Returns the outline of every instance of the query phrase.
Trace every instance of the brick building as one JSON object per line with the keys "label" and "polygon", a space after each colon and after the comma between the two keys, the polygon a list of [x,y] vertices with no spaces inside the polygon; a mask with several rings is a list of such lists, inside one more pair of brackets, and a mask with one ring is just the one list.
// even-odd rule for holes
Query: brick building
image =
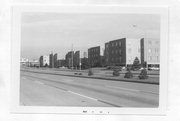
{"label": "brick building", "polygon": [[138,57],[140,60],[140,39],[133,39],[127,38],[123,38],[121,39],[113,40],[106,43],[105,44],[105,51],[104,53],[106,66],[125,66],[132,65],[135,58]]}
{"label": "brick building", "polygon": [[79,68],[80,64],[80,51],[76,51],[73,56],[73,65],[75,68]]}
{"label": "brick building", "polygon": [[57,59],[58,57],[57,53],[53,55],[55,56],[53,57],[54,59],[54,67],[57,68],[58,68],[58,63]]}
{"label": "brick building", "polygon": [[65,58],[66,62],[68,68],[72,68],[73,64],[73,61],[74,51],[70,51],[66,54]]}
{"label": "brick building", "polygon": [[50,61],[49,66],[50,68],[54,68],[54,57],[52,52],[49,56],[49,63]]}
{"label": "brick building", "polygon": [[113,40],[106,43],[105,44],[105,51],[104,53],[106,66],[118,66],[122,65],[120,66],[124,65],[122,66],[126,65],[126,45],[125,47],[126,43],[126,38],[122,38],[122,39]]}
{"label": "brick building", "polygon": [[92,67],[100,67],[101,65],[101,59],[100,50],[100,46],[96,46],[98,47],[93,47],[88,49],[88,57],[89,65]]}

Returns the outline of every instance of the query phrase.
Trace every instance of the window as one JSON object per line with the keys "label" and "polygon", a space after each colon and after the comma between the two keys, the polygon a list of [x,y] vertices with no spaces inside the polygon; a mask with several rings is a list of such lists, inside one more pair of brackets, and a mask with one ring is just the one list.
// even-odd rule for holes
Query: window
{"label": "window", "polygon": [[150,54],[152,50],[150,49],[148,49],[148,51]]}
{"label": "window", "polygon": [[119,46],[121,46],[121,40],[119,43]]}

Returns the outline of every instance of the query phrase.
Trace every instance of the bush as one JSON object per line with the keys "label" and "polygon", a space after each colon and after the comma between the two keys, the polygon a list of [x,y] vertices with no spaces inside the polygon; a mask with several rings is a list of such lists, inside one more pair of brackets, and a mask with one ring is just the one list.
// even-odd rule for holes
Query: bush
{"label": "bush", "polygon": [[132,72],[129,70],[125,73],[124,79],[125,78],[132,78],[133,76]]}
{"label": "bush", "polygon": [[118,69],[114,69],[113,72],[113,76],[119,76],[120,74]]}
{"label": "bush", "polygon": [[139,76],[138,75],[139,79],[147,79],[148,78],[147,71],[148,70],[144,69],[142,70],[141,71],[141,72]]}
{"label": "bush", "polygon": [[88,77],[89,76],[93,75],[92,69],[89,69],[88,73]]}
{"label": "bush", "polygon": [[141,65],[140,66],[140,62],[137,56],[134,60],[132,67],[132,71],[133,69],[135,71],[140,69]]}

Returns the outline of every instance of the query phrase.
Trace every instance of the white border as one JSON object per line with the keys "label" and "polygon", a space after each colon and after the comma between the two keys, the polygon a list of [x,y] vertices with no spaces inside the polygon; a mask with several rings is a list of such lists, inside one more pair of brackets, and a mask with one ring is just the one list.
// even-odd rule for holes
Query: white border
{"label": "white border", "polygon": [[[12,56],[11,65],[11,112],[14,113],[49,113],[72,114],[123,114],[130,115],[128,114],[159,115],[165,115],[167,110],[167,88],[168,72],[167,74],[168,66],[168,11],[168,7],[153,7],[131,6],[103,6],[87,5],[85,6],[81,5],[61,6],[57,5],[49,6],[43,6],[37,5],[39,6],[12,6],[12,39],[11,52]],[[21,25],[21,12],[47,12],[70,13],[105,13],[134,14],[160,14],[161,18],[161,23],[160,34],[161,32],[160,41],[160,81],[159,108],[119,108],[97,107],[64,107],[42,106],[19,106],[20,72],[20,53]]]}

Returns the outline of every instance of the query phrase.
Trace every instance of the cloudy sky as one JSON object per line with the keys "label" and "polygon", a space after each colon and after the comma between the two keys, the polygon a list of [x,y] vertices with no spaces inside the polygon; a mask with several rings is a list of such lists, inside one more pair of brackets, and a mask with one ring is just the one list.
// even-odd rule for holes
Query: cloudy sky
{"label": "cloudy sky", "polygon": [[58,53],[58,58],[64,58],[65,54],[72,49],[72,44],[74,50],[80,50],[83,54],[83,52],[87,52],[88,48],[95,46],[101,46],[101,48],[104,48],[104,43],[113,40],[126,37],[127,38],[141,38],[145,37],[160,39],[160,15],[142,14],[81,14],[83,13],[76,14],[68,13],[64,14],[60,13],[35,13],[22,13],[21,34],[21,57],[32,59],[38,59],[42,55],[47,55],[52,52],[54,53]]}

